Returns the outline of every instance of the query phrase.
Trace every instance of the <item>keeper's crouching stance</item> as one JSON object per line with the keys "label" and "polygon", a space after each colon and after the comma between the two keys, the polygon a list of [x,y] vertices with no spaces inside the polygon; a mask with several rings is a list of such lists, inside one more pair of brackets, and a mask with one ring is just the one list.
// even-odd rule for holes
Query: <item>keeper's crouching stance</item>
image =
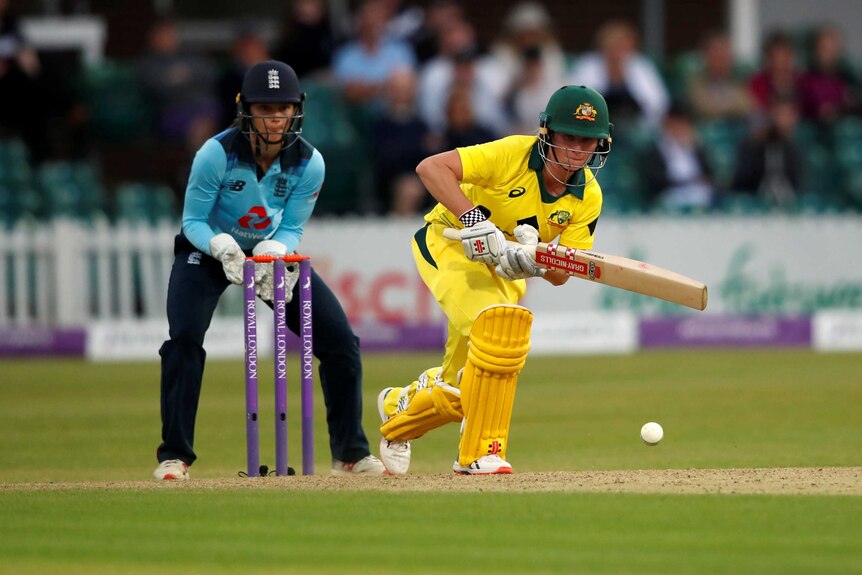
{"label": "keeper's crouching stance", "polygon": [[[564,273],[542,269],[516,244],[529,245],[560,239],[558,243],[580,249],[592,249],[594,232],[602,204],[601,191],[595,177],[610,151],[611,131],[605,99],[596,91],[582,86],[567,86],[554,93],[540,117],[538,136],[512,136],[492,142],[445,152],[425,159],[416,169],[424,184],[439,203],[425,217],[427,224],[414,235],[413,253],[419,273],[448,318],[448,337],[442,365],[428,370],[406,388],[384,388],[377,400],[382,422],[381,458],[389,474],[406,474],[410,464],[411,441],[446,423],[461,422],[461,436],[454,472],[464,474],[512,473],[512,466],[506,461],[510,425],[518,376],[529,352],[532,312],[517,304],[526,292],[526,278],[541,277],[557,286],[569,279]],[[459,241],[443,237],[445,228],[461,228]]]}

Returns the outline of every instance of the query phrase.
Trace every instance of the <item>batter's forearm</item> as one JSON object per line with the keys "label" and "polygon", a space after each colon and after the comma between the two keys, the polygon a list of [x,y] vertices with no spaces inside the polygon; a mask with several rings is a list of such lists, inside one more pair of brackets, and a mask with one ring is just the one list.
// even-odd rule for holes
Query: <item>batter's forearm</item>
{"label": "batter's forearm", "polygon": [[474,204],[469,200],[460,188],[461,169],[460,158],[455,150],[426,158],[416,167],[416,172],[425,186],[434,198],[453,213],[458,216],[474,208]]}

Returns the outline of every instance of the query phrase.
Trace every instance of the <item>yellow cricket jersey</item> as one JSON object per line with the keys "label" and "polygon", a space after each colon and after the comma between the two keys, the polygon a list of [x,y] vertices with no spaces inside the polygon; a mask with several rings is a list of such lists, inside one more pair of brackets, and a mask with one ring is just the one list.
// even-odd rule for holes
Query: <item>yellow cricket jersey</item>
{"label": "yellow cricket jersey", "polygon": [[[563,196],[555,197],[547,193],[542,178],[543,162],[538,150],[536,136],[510,136],[491,142],[457,149],[462,162],[463,178],[460,187],[468,198],[496,225],[510,238],[514,238],[513,229],[520,224],[530,224],[538,230],[541,242],[550,242],[560,235],[559,244],[580,249],[592,249],[593,235],[602,204],[602,195],[600,187],[588,168],[584,168],[587,186],[568,186]],[[457,216],[438,203],[424,218],[428,223],[440,223],[448,227],[463,227]]]}

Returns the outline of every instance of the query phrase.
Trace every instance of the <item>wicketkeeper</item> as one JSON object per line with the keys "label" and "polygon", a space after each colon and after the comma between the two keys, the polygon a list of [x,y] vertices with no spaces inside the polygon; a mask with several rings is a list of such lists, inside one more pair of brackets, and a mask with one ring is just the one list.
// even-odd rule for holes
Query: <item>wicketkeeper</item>
{"label": "wicketkeeper", "polygon": [[[519,247],[511,247],[507,240],[533,245],[559,237],[558,244],[590,250],[602,203],[601,189],[594,175],[604,165],[611,148],[612,128],[605,99],[595,90],[582,86],[565,86],[553,94],[540,118],[538,136],[512,136],[488,143],[452,150],[426,158],[415,170],[438,203],[425,217],[426,225],[415,234],[412,247],[419,273],[448,318],[448,336],[442,365],[426,370],[410,386],[385,388],[377,399],[382,421],[381,459],[390,474],[406,474],[411,458],[411,441],[446,423],[460,423],[461,435],[454,472],[464,474],[501,474],[513,472],[506,459],[510,421],[518,376],[529,350],[532,313],[517,303],[525,295],[527,277],[541,277],[555,285],[562,285],[569,277],[561,272],[543,270]],[[462,228],[460,242],[443,238],[444,228]]]}
{"label": "wicketkeeper", "polygon": [[[162,360],[161,393],[162,440],[157,452],[159,465],[154,472],[155,479],[187,480],[189,466],[195,461],[194,430],[205,360],[204,338],[220,296],[230,284],[242,284],[244,259],[248,255],[284,255],[296,251],[324,180],[324,162],[320,153],[300,136],[305,95],[301,93],[295,71],[282,61],[264,61],[253,66],[246,74],[237,100],[238,116],[232,127],[206,141],[194,159],[185,196],[182,231],[175,240],[175,258],[169,282],[167,308],[170,338],[159,349]],[[370,453],[367,439],[361,425],[362,401],[362,373],[359,344],[337,299],[320,277],[312,269],[313,339],[327,411],[333,474],[384,474],[384,466]],[[255,281],[259,297],[271,306],[273,295],[272,265],[257,265]],[[287,308],[287,326],[296,334],[299,330],[298,297],[293,297]],[[296,295],[295,274],[286,292]]]}

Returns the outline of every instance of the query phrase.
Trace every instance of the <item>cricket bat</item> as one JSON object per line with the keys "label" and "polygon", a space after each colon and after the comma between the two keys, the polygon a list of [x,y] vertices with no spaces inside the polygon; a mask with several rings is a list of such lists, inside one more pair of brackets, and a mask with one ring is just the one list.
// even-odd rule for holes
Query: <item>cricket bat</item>
{"label": "cricket bat", "polygon": [[[541,268],[563,272],[570,276],[607,285],[671,302],[702,311],[707,307],[708,293],[707,286],[701,282],[669,270],[643,262],[623,257],[540,242],[537,247],[509,242],[523,249]],[[444,238],[460,240],[460,229],[448,228],[443,231]]]}

